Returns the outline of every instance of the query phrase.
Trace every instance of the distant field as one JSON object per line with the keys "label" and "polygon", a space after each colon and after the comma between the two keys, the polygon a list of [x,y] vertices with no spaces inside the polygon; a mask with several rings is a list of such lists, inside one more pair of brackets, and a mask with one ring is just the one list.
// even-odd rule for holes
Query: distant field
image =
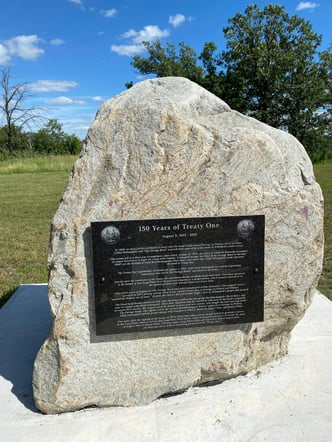
{"label": "distant field", "polygon": [[[68,179],[75,157],[67,156],[63,157],[51,157],[20,160],[14,160],[10,162],[0,161],[0,305],[22,283],[47,282],[47,260],[50,224],[58,205]],[[323,273],[318,289],[332,300],[332,163],[315,165],[315,172],[317,180],[321,185],[324,193],[325,201],[325,257]]]}
{"label": "distant field", "polygon": [[0,175],[31,173],[58,172],[62,171],[66,172],[70,171],[75,160],[77,156],[69,155],[48,155],[46,156],[39,156],[28,158],[18,158],[7,160],[0,161]]}

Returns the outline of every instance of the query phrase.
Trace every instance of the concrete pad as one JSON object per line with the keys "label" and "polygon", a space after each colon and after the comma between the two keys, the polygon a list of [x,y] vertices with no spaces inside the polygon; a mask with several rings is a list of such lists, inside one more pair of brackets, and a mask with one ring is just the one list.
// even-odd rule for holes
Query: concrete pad
{"label": "concrete pad", "polygon": [[59,415],[43,415],[34,408],[31,384],[33,361],[40,346],[47,335],[50,319],[46,285],[25,285],[20,287],[14,295],[0,311],[0,440],[4,442],[70,441],[110,441],[114,442],[183,441],[256,441],[311,441],[319,442],[330,441],[332,432],[331,410],[332,406],[332,303],[323,295],[316,293],[312,304],[303,318],[294,329],[287,357],[248,374],[214,385],[191,388],[183,394],[160,399],[146,406],[131,408],[86,409],[78,412]]}

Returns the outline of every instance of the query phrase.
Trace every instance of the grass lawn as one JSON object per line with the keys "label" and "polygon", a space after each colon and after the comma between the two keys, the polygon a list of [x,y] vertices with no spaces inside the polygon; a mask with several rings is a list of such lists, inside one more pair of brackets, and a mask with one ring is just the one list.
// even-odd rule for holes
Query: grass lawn
{"label": "grass lawn", "polygon": [[47,260],[50,226],[51,221],[58,205],[68,179],[75,157],[68,156],[58,158],[24,159],[25,166],[21,159],[9,162],[0,162],[0,294],[0,306],[20,284],[25,283],[47,282]]}
{"label": "grass lawn", "polygon": [[[50,224],[59,202],[67,181],[75,157],[44,158],[41,163],[36,164],[40,159],[15,160],[8,163],[0,161],[0,306],[21,283],[36,283],[47,282],[47,260]],[[318,289],[332,300],[332,163],[315,165],[315,172],[317,180],[322,187],[325,200],[325,257],[323,273]]]}
{"label": "grass lawn", "polygon": [[319,283],[318,288],[321,292],[332,300],[332,163],[314,164],[314,168],[316,179],[320,185],[323,191],[325,204],[324,223],[325,246],[323,271]]}

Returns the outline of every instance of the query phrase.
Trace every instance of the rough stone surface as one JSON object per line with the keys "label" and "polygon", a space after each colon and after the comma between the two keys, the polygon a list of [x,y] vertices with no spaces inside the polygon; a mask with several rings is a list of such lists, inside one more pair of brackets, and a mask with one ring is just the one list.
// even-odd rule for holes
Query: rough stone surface
{"label": "rough stone surface", "polygon": [[[314,177],[311,163],[304,149],[294,137],[231,110],[223,101],[186,79],[169,77],[142,82],[103,105],[90,129],[81,155],[75,165],[63,198],[53,220],[51,235],[49,296],[53,318],[51,330],[35,361],[33,380],[34,394],[37,407],[46,414],[74,410],[89,406],[127,406],[145,404],[164,394],[214,380],[221,380],[241,374],[286,354],[291,330],[303,315],[310,302],[321,270],[323,251],[323,204],[321,190]],[[131,219],[241,215],[239,214],[265,214],[266,230],[265,255],[265,322],[225,326],[181,331],[151,332],[147,338],[140,334],[96,339],[93,334],[93,292],[89,227],[91,221]]]}

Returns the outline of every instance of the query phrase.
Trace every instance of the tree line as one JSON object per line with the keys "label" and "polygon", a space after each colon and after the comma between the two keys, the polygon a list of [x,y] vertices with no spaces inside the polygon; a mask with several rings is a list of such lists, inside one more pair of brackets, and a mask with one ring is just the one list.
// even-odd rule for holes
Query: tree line
{"label": "tree line", "polygon": [[13,126],[11,136],[12,135],[10,149],[8,146],[8,129],[6,126],[0,127],[0,157],[6,157],[9,155],[14,155],[39,154],[43,155],[48,154],[56,155],[61,154],[78,154],[82,148],[82,141],[75,135],[65,133],[62,129],[62,125],[55,119],[49,119],[42,128],[35,132],[25,131],[16,126]]}
{"label": "tree line", "polygon": [[[34,107],[29,107],[25,106],[25,102],[28,97],[28,83],[12,83],[12,76],[10,68],[4,68],[0,74],[0,111],[2,119],[4,123],[0,128],[0,156],[13,155],[20,155],[28,153],[37,154],[75,154],[79,153],[82,147],[82,143],[78,137],[74,135],[65,133],[62,129],[62,125],[55,119],[49,119],[45,117],[42,109]],[[42,127],[36,131],[31,131],[32,123],[44,123]]]}
{"label": "tree line", "polygon": [[[226,46],[225,50],[219,51],[215,42],[206,42],[200,54],[184,42],[180,42],[177,47],[170,42],[163,46],[159,39],[153,43],[143,42],[148,53],[148,57],[134,56],[131,63],[141,74],[152,74],[158,77],[171,76],[182,76],[194,81],[227,102],[232,108],[277,128],[291,133],[303,144],[313,161],[320,161],[332,157],[331,141],[332,137],[332,49],[331,44],[324,52],[319,50],[323,37],[314,32],[310,23],[296,15],[290,16],[281,5],[268,5],[261,10],[256,4],[250,4],[245,10],[244,14],[238,13],[228,20],[228,25],[223,30]],[[134,83],[130,82],[125,85],[130,88]]]}

